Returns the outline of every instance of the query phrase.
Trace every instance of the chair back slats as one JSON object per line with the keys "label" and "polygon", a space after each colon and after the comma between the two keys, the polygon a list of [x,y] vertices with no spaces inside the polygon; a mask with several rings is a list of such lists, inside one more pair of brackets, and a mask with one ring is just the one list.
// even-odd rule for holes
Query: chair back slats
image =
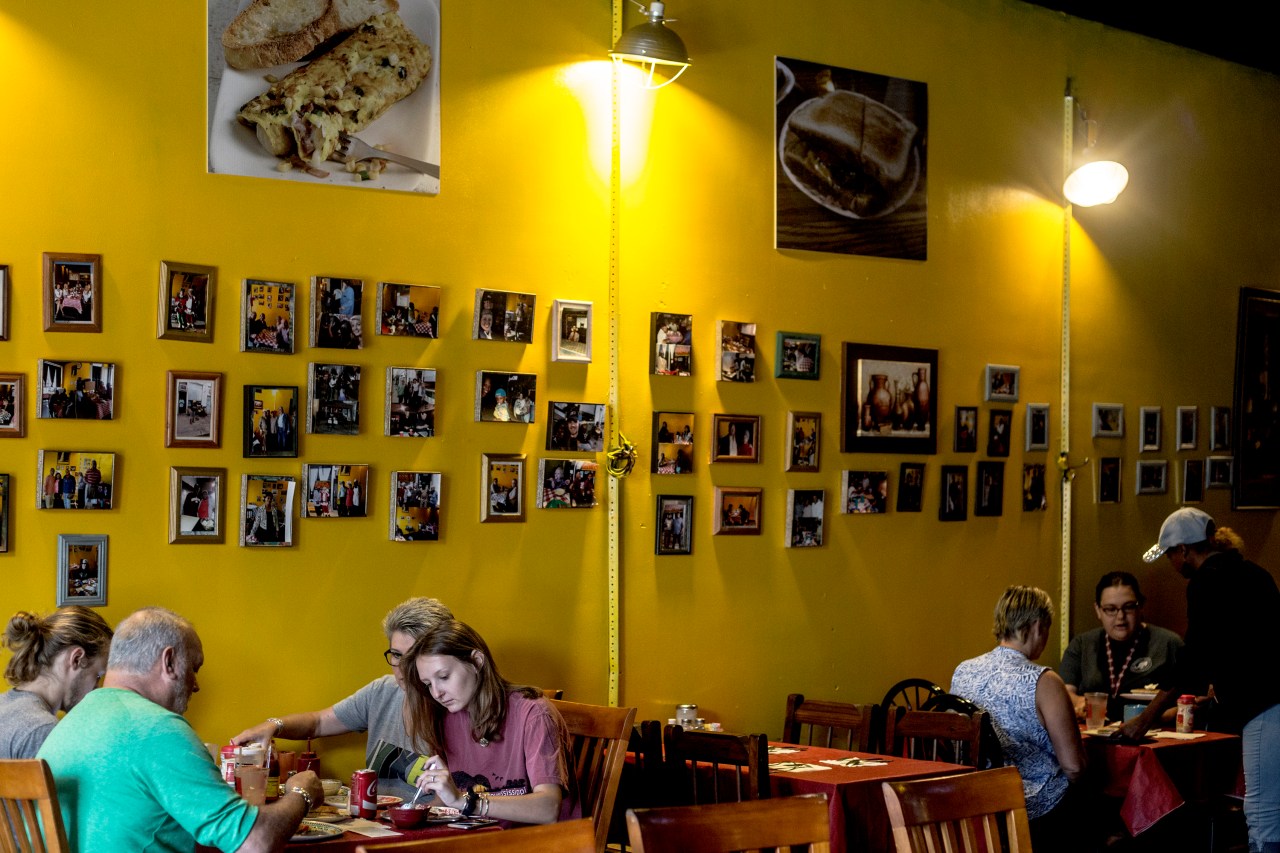
{"label": "chair back slats", "polygon": [[885,742],[887,754],[925,760],[942,761],[976,767],[982,766],[983,730],[987,724],[985,711],[977,711],[971,715],[939,711],[919,711],[896,707],[886,721]]}
{"label": "chair back slats", "polygon": [[52,775],[44,759],[0,760],[0,853],[64,853],[70,850],[58,803]]}
{"label": "chair back slats", "polygon": [[768,740],[765,734],[740,735],[721,732],[687,731],[680,726],[667,725],[664,730],[664,753],[676,803],[690,805],[709,801],[715,803],[769,798],[769,789],[767,750]]}
{"label": "chair back slats", "polygon": [[994,770],[909,781],[881,783],[897,853],[931,853],[942,851],[961,853],[1031,853],[1030,836],[1021,779],[1015,767],[1007,767]]}
{"label": "chair back slats", "polygon": [[626,850],[627,841],[626,810],[636,808],[651,808],[670,804],[670,794],[663,757],[663,723],[657,720],[644,720],[633,726],[627,746],[628,759],[623,769],[616,798],[608,836],[609,845]]}
{"label": "chair back slats", "polygon": [[[595,831],[590,820],[584,819],[528,827],[498,832],[485,831],[439,838],[384,843],[372,842],[355,847],[355,853],[591,853],[597,849],[595,845]],[[321,844],[316,850],[324,850]]]}
{"label": "chair back slats", "polygon": [[828,853],[830,846],[829,808],[825,793],[745,802],[670,808],[628,810],[627,819],[632,849],[638,853],[664,853],[677,850],[683,853],[735,853],[739,851],[789,847],[793,850],[808,850],[814,853]]}
{"label": "chair back slats", "polygon": [[565,721],[570,736],[569,751],[572,774],[576,782],[583,815],[591,817],[596,835],[596,849],[602,851],[607,841],[608,831],[636,709],[599,706],[556,700],[550,700]]}
{"label": "chair back slats", "polygon": [[820,700],[808,700],[801,694],[789,694],[783,732],[783,742],[801,744],[816,745],[839,748],[851,751],[868,752],[873,746],[877,706]]}

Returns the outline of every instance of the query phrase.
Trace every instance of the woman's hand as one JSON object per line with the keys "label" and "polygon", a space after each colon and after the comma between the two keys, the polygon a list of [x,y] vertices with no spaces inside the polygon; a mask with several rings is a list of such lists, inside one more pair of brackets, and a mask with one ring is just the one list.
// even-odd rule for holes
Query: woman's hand
{"label": "woman's hand", "polygon": [[461,809],[464,804],[466,795],[455,786],[450,772],[442,756],[434,756],[428,759],[426,767],[415,783],[421,791],[434,793],[442,804],[449,807]]}

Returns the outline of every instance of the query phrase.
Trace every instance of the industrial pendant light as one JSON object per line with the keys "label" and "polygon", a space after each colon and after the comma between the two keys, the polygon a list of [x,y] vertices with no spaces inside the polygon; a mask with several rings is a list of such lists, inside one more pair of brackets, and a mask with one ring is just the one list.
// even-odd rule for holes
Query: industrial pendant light
{"label": "industrial pendant light", "polygon": [[[638,64],[646,71],[646,88],[656,89],[674,82],[692,62],[681,38],[667,26],[664,17],[665,3],[653,0],[645,13],[649,21],[631,28],[620,37],[609,54],[616,61],[626,61]],[[641,4],[636,3],[642,9],[646,8]]]}
{"label": "industrial pendant light", "polygon": [[1069,79],[1066,96],[1071,104],[1076,107],[1072,119],[1072,141],[1076,142],[1075,134],[1077,129],[1083,129],[1082,146],[1073,145],[1075,167],[1064,182],[1063,191],[1065,197],[1071,204],[1082,207],[1113,203],[1127,185],[1129,176],[1126,168],[1118,161],[1096,158],[1098,122],[1088,118],[1086,113],[1073,98]]}

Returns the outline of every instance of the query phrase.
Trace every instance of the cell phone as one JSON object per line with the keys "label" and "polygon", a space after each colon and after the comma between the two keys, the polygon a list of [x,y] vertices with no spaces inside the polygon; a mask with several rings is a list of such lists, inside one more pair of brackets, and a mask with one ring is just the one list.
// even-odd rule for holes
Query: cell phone
{"label": "cell phone", "polygon": [[446,824],[449,828],[466,829],[475,829],[496,824],[498,820],[490,818],[468,818]]}

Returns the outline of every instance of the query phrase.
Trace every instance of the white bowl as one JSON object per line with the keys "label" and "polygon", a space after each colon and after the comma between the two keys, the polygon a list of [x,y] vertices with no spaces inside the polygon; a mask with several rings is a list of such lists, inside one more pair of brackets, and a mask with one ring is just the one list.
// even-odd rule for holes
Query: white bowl
{"label": "white bowl", "polygon": [[341,779],[321,779],[320,781],[325,797],[332,797],[337,795],[342,785]]}

